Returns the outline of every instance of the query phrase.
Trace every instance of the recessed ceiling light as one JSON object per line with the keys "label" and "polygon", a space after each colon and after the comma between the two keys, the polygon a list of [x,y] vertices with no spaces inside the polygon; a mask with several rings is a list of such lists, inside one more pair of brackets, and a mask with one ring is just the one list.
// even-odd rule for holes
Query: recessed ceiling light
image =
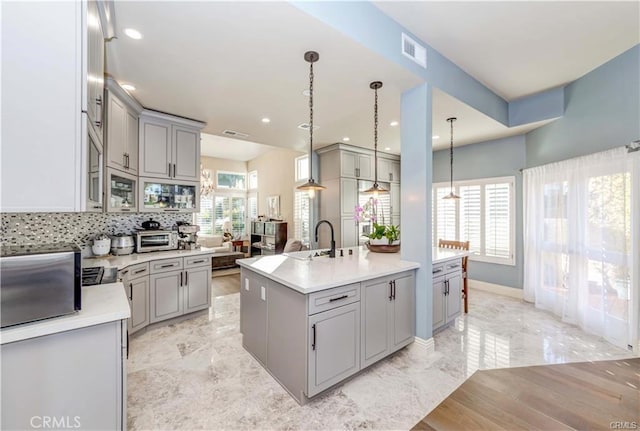
{"label": "recessed ceiling light", "polygon": [[438,139],[441,137],[438,135],[434,135],[433,134],[432,139]]}
{"label": "recessed ceiling light", "polygon": [[270,123],[271,120],[269,118],[265,117],[260,120],[264,123]]}
{"label": "recessed ceiling light", "polygon": [[348,137],[344,137],[341,139],[345,142],[351,141],[350,140],[350,138]]}
{"label": "recessed ceiling light", "polygon": [[398,125],[399,124],[398,121],[392,121],[391,123],[390,121],[390,126],[394,127]]}
{"label": "recessed ceiling light", "polygon": [[136,89],[136,87],[134,85],[130,84],[121,84],[121,87],[126,90],[129,91],[135,91]]}
{"label": "recessed ceiling light", "polygon": [[142,34],[138,31],[134,29],[130,28],[126,28],[128,29],[124,29],[124,33],[130,38],[138,40],[142,38]]}
{"label": "recessed ceiling light", "polygon": [[385,151],[389,151],[392,149],[389,147],[385,147]]}

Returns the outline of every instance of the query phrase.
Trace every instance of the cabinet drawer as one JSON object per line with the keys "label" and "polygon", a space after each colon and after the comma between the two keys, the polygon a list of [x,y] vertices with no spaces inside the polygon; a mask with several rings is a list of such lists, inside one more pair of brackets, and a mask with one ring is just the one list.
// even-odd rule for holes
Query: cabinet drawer
{"label": "cabinet drawer", "polygon": [[435,277],[442,275],[444,275],[445,271],[445,266],[443,263],[439,263],[437,264],[433,264],[432,267],[432,276]]}
{"label": "cabinet drawer", "polygon": [[348,285],[313,293],[309,295],[309,315],[328,310],[348,304],[360,301],[360,284],[358,283]]}
{"label": "cabinet drawer", "polygon": [[204,266],[211,266],[211,261],[212,255],[196,255],[198,256],[186,257],[184,259],[184,268],[190,268]]}
{"label": "cabinet drawer", "polygon": [[182,269],[183,267],[183,258],[175,258],[169,259],[157,260],[150,262],[150,270],[152,274]]}
{"label": "cabinet drawer", "polygon": [[127,279],[130,280],[135,279],[139,277],[145,276],[149,274],[149,263],[148,262],[129,266],[122,271],[129,271],[126,275]]}
{"label": "cabinet drawer", "polygon": [[444,272],[447,274],[454,272],[456,272],[461,271],[462,267],[461,259],[457,259],[459,260],[445,262],[444,265]]}

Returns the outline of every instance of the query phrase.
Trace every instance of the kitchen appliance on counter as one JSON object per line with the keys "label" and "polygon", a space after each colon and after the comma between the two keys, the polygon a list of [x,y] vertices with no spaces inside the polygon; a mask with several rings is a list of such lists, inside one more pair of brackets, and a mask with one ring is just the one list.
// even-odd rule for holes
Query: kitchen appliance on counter
{"label": "kitchen appliance on counter", "polygon": [[81,250],[74,244],[64,243],[40,245],[10,246],[0,248],[0,326],[5,327],[68,314],[81,309]]}
{"label": "kitchen appliance on counter", "polygon": [[134,239],[132,235],[122,234],[117,234],[112,237],[111,242],[111,252],[114,256],[123,255],[128,255],[133,253],[135,249],[135,243]]}
{"label": "kitchen appliance on counter", "polygon": [[85,286],[113,283],[117,281],[117,268],[113,267],[107,268],[101,266],[99,267],[88,267],[82,268],[82,285]]}
{"label": "kitchen appliance on counter", "polygon": [[179,238],[178,241],[178,248],[186,250],[195,250],[200,249],[200,245],[197,242],[198,236],[197,234],[200,229],[198,225],[192,225],[187,222],[180,221],[176,222],[176,226]]}
{"label": "kitchen appliance on counter", "polygon": [[135,249],[137,253],[157,251],[172,250],[178,249],[178,231],[160,230],[142,230],[135,233],[136,240],[135,241]]}
{"label": "kitchen appliance on counter", "polygon": [[154,221],[151,217],[150,219],[142,223],[142,229],[147,230],[160,230],[160,224],[158,221]]}

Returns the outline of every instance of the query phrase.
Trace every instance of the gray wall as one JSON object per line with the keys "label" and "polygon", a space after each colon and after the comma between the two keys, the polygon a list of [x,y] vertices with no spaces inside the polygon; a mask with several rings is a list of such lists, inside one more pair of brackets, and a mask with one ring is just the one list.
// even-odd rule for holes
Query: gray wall
{"label": "gray wall", "polygon": [[[525,135],[507,138],[454,148],[454,181],[506,176],[515,176],[516,182],[516,266],[511,266],[472,261],[468,266],[468,276],[472,279],[521,289],[523,281],[523,249],[522,176],[519,170],[525,166],[526,160]],[[449,181],[449,149],[433,152],[433,183]]]}
{"label": "gray wall", "polygon": [[532,167],[593,153],[625,145],[631,141],[640,138],[640,44],[630,49],[565,87],[565,112],[563,117],[526,134],[527,167]]}

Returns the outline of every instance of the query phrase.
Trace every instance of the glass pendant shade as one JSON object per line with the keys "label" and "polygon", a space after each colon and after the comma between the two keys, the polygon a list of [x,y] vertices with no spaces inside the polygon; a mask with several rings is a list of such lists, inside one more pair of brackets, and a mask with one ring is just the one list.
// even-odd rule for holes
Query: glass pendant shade
{"label": "glass pendant shade", "polygon": [[380,194],[386,194],[390,192],[383,188],[378,184],[377,179],[378,168],[377,159],[377,144],[378,112],[378,99],[377,90],[383,86],[382,82],[378,81],[370,82],[370,88],[374,90],[375,95],[374,104],[374,182],[373,186],[362,192],[368,194],[373,194],[374,197],[376,197]]}
{"label": "glass pendant shade", "polygon": [[450,122],[450,193],[442,198],[445,199],[460,199],[460,197],[454,193],[453,182],[453,122],[458,119],[454,117],[449,117],[446,121]]}
{"label": "glass pendant shade", "polygon": [[310,147],[309,152],[309,179],[306,183],[297,187],[298,190],[307,191],[310,198],[315,197],[315,192],[326,189],[327,188],[314,181],[313,177],[313,172],[312,168],[313,164],[313,84],[314,80],[313,65],[319,58],[319,54],[314,51],[309,51],[304,54],[304,60],[310,63],[309,84],[309,103],[310,113],[309,128],[310,136],[309,143]]}

